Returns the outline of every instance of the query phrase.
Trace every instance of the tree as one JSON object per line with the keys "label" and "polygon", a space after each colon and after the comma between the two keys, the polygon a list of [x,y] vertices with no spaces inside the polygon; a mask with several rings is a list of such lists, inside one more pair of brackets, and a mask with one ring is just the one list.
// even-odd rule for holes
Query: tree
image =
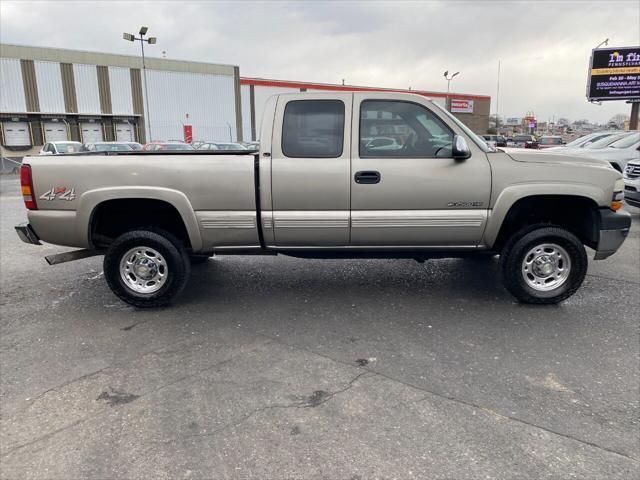
{"label": "tree", "polygon": [[624,126],[625,121],[629,120],[629,115],[623,114],[616,114],[609,120],[608,125],[613,127],[614,128],[622,129]]}
{"label": "tree", "polygon": [[497,129],[495,127],[491,127],[487,129],[487,134],[489,134],[493,135],[497,134]]}

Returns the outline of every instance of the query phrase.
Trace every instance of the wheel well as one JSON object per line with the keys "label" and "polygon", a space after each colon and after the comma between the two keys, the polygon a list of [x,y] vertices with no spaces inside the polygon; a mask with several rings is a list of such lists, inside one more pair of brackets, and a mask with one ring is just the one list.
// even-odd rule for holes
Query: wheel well
{"label": "wheel well", "polygon": [[90,224],[90,242],[96,247],[104,248],[120,235],[126,232],[139,228],[147,228],[152,227],[167,231],[183,242],[187,248],[191,247],[187,229],[177,209],[166,201],[151,199],[133,199],[120,199],[110,200],[100,203],[93,211]]}
{"label": "wheel well", "polygon": [[593,248],[598,242],[598,217],[597,213],[598,207],[594,201],[585,197],[565,195],[540,195],[522,198],[512,205],[504,219],[493,248],[499,251],[512,234],[527,226],[542,223],[554,224],[565,228],[573,233],[580,239],[582,243]]}

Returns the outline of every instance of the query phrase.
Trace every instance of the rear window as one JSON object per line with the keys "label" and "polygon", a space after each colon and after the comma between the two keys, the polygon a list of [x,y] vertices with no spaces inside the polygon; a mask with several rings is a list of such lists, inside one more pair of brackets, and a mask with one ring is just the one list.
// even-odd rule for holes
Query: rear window
{"label": "rear window", "polygon": [[609,145],[613,148],[621,149],[631,147],[636,143],[640,142],[640,133],[635,133],[637,134],[632,134]]}
{"label": "rear window", "polygon": [[345,107],[343,102],[338,100],[296,100],[287,103],[284,114],[282,141],[282,151],[285,156],[295,158],[337,158],[342,155],[344,138]]}

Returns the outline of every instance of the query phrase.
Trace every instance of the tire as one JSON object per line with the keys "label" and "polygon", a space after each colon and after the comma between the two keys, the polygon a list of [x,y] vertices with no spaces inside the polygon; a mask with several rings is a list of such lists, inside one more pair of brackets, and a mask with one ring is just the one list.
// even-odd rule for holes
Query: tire
{"label": "tire", "polygon": [[148,308],[168,305],[174,297],[184,289],[190,275],[190,261],[181,242],[170,233],[159,230],[145,230],[132,231],[122,234],[111,243],[104,257],[103,268],[108,285],[116,296],[125,302],[139,308]]}
{"label": "tire", "polygon": [[541,304],[556,304],[568,298],[576,292],[582,284],[588,268],[588,260],[584,246],[574,234],[561,227],[543,224],[531,226],[518,232],[511,237],[502,251],[501,258],[504,285],[508,291],[522,303]]}

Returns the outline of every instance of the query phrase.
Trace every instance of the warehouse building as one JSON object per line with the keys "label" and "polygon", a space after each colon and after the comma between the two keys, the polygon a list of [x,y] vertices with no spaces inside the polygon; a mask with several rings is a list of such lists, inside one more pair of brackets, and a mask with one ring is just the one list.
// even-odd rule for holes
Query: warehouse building
{"label": "warehouse building", "polygon": [[3,156],[18,157],[36,153],[46,141],[74,140],[82,142],[172,140],[184,139],[188,130],[194,140],[225,141],[257,140],[263,109],[268,97],[276,93],[331,91],[375,91],[408,92],[426,96],[443,106],[448,105],[451,111],[474,131],[484,133],[489,125],[490,96],[395,89],[250,78],[241,78],[237,66],[146,57],[146,90],[141,57],[61,49],[0,44],[0,147]]}
{"label": "warehouse building", "polygon": [[30,154],[46,141],[71,140],[86,142],[119,140],[145,142],[149,139],[183,139],[183,125],[192,124],[194,138],[241,139],[242,122],[241,117],[239,69],[235,66],[154,58],[146,58],[146,73],[149,96],[149,122],[145,118],[145,92],[141,57],[59,49],[31,47],[2,44],[0,48],[0,119],[3,156]]}

